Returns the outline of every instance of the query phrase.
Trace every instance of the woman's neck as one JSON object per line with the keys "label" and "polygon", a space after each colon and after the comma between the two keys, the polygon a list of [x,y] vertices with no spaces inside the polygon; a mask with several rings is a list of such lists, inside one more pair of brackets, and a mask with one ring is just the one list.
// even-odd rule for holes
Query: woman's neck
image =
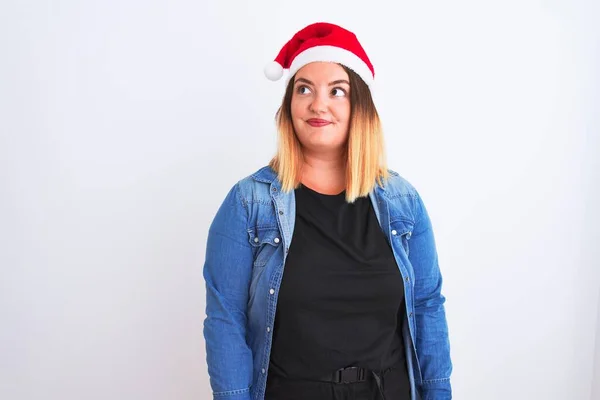
{"label": "woman's neck", "polygon": [[337,194],[346,189],[346,162],[340,158],[332,158],[328,159],[306,157],[302,167],[302,172],[301,183],[318,192],[325,194]]}

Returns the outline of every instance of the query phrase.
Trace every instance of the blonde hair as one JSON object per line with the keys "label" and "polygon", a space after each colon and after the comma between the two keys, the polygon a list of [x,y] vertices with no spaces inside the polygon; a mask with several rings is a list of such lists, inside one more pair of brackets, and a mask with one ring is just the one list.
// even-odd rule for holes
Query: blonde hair
{"label": "blonde hair", "polygon": [[[345,66],[341,65],[349,76],[350,90],[351,113],[346,151],[346,201],[352,203],[359,197],[367,196],[373,189],[376,184],[383,185],[383,181],[389,179],[385,150],[385,144],[380,120],[369,89],[365,82],[354,72]],[[280,107],[276,114],[276,123],[278,134],[278,143],[276,155],[269,161],[269,166],[276,172],[281,183],[283,191],[291,191],[300,185],[303,160],[302,147],[294,131],[291,115],[291,101],[293,93],[294,76],[289,81]]]}

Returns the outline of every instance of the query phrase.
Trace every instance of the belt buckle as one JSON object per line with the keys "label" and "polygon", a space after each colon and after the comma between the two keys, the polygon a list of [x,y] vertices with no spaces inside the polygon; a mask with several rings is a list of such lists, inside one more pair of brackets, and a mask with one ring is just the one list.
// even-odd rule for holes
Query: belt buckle
{"label": "belt buckle", "polygon": [[341,383],[345,384],[350,383],[364,381],[365,377],[364,369],[357,367],[349,367],[338,370],[336,376],[336,383]]}

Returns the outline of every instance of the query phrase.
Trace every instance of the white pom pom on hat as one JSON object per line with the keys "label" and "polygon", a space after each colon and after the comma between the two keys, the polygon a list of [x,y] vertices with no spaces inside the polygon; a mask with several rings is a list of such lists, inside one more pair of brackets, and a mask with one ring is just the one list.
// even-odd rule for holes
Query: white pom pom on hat
{"label": "white pom pom on hat", "polygon": [[308,63],[322,61],[339,63],[351,69],[359,75],[370,88],[374,82],[374,68],[367,55],[358,40],[355,34],[337,25],[323,22],[318,22],[309,25],[297,32],[281,49],[275,60],[264,66],[264,74],[269,80],[276,81],[282,77],[285,69],[289,70],[288,79],[292,77],[298,70]]}
{"label": "white pom pom on hat", "polygon": [[267,78],[272,81],[276,81],[280,79],[283,75],[283,67],[277,62],[276,61],[272,61],[266,65],[264,69],[264,73]]}

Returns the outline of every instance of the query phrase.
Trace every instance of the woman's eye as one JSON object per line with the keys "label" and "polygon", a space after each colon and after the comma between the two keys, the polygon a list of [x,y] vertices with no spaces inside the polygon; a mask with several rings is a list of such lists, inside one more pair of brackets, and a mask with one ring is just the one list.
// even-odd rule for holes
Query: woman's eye
{"label": "woman's eye", "polygon": [[346,91],[340,88],[335,88],[332,90],[332,94],[337,97],[341,97],[346,95]]}
{"label": "woman's eye", "polygon": [[297,90],[298,93],[301,94],[305,94],[310,93],[310,89],[306,86],[299,86]]}

